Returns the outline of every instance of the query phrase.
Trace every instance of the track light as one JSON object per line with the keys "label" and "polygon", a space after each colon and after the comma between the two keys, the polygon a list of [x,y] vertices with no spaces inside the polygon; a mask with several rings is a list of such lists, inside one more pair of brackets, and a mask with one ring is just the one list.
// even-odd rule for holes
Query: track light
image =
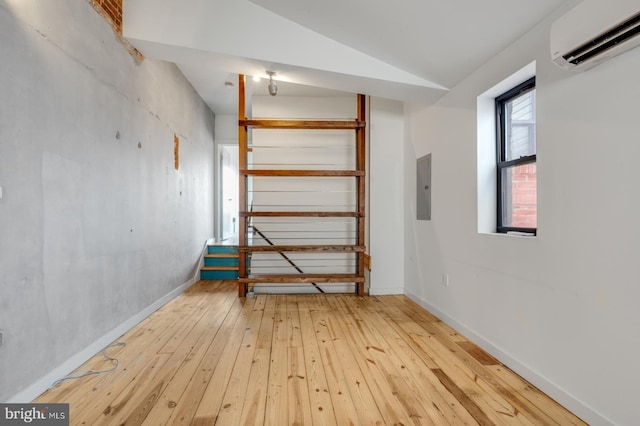
{"label": "track light", "polygon": [[270,95],[272,96],[276,96],[277,94],[278,88],[276,84],[273,79],[273,77],[276,73],[273,71],[266,71],[266,74],[269,75],[269,79],[268,90]]}

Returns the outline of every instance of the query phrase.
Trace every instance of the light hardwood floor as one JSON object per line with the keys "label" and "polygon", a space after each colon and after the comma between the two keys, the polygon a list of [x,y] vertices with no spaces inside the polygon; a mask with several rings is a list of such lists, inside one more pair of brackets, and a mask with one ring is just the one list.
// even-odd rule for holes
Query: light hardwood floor
{"label": "light hardwood floor", "polygon": [[[239,300],[236,283],[227,281],[200,281],[119,339],[127,346],[110,348],[106,353],[120,360],[118,368],[112,372],[63,382],[40,396],[35,402],[70,402],[71,424],[148,425],[180,424],[189,425],[431,425],[579,425],[583,422],[459,334],[404,296],[359,297],[348,295],[261,295]],[[113,364],[98,353],[75,373],[110,368]]]}

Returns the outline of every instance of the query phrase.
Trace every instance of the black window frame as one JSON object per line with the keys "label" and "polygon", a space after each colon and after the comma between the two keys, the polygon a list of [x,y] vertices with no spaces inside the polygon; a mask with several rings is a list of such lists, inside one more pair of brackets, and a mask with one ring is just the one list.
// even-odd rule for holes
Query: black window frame
{"label": "black window frame", "polygon": [[516,232],[535,236],[537,233],[537,228],[532,228],[505,226],[503,224],[503,207],[505,192],[503,187],[502,170],[528,164],[536,164],[537,148],[534,154],[506,161],[506,142],[505,138],[506,132],[505,105],[512,100],[524,94],[536,89],[536,79],[535,76],[509,90],[495,99],[496,117],[497,179],[497,225],[496,232],[503,233]]}

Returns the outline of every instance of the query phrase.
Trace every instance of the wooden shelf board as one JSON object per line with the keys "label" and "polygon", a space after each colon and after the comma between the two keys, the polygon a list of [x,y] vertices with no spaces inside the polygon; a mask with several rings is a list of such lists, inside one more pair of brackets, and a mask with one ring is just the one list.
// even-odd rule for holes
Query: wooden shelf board
{"label": "wooden shelf board", "polygon": [[239,175],[250,176],[283,177],[291,176],[292,177],[356,177],[365,175],[365,171],[361,170],[310,170],[288,169],[284,170],[280,169],[243,169],[239,171]]}
{"label": "wooden shelf board", "polygon": [[244,278],[240,278],[237,280],[241,283],[305,283],[337,283],[364,282],[364,277],[353,274],[290,274],[278,275],[254,274]]}
{"label": "wooden shelf board", "polygon": [[365,246],[349,245],[274,245],[270,246],[241,246],[237,249],[242,252],[355,252],[365,252]]}
{"label": "wooden shelf board", "polygon": [[254,211],[250,212],[243,211],[239,212],[239,217],[358,217],[362,214],[358,212],[341,212],[319,211],[309,211],[305,212],[299,211],[268,211],[260,212]]}
{"label": "wooden shelf board", "polygon": [[269,119],[242,119],[238,122],[239,126],[263,129],[316,129],[320,130],[333,129],[346,129],[351,130],[366,127],[366,122],[355,120],[291,120]]}

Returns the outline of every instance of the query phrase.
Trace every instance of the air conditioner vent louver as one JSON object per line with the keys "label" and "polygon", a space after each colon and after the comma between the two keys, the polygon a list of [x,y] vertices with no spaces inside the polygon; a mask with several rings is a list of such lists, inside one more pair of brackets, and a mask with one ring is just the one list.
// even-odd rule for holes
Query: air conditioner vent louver
{"label": "air conditioner vent louver", "polygon": [[583,0],[583,2],[571,9],[551,25],[550,42],[552,60],[559,66],[569,70],[584,71],[633,48],[640,45],[640,5],[638,0],[617,0],[613,2],[603,2],[599,0]]}
{"label": "air conditioner vent louver", "polygon": [[562,56],[565,60],[575,65],[577,65],[601,54],[623,42],[639,35],[640,33],[640,13],[596,38],[586,43],[574,50]]}

